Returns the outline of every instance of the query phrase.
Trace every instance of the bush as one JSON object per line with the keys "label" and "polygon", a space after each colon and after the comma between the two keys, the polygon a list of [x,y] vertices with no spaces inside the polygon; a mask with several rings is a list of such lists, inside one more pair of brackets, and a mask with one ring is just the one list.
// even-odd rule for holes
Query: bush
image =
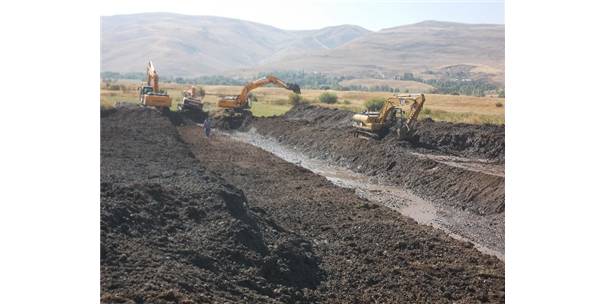
{"label": "bush", "polygon": [[344,99],[343,104],[348,105],[352,104],[351,103],[349,100],[345,100]]}
{"label": "bush", "polygon": [[503,103],[501,102],[496,102],[495,106],[499,108],[502,107],[503,107]]}
{"label": "bush", "polygon": [[385,100],[384,98],[376,97],[366,101],[364,104],[366,108],[370,111],[376,111],[380,110],[383,106],[385,102]]}
{"label": "bush", "polygon": [[301,103],[303,100],[302,96],[299,94],[294,93],[290,93],[288,97],[288,102],[293,105],[295,105]]}
{"label": "bush", "polygon": [[319,101],[323,103],[330,104],[335,104],[338,100],[337,95],[333,93],[325,92],[319,96]]}

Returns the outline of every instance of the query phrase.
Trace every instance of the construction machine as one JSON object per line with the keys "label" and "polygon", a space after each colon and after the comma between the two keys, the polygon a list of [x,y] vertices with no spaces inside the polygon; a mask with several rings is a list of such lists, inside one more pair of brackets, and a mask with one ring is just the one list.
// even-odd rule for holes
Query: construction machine
{"label": "construction machine", "polygon": [[270,75],[248,83],[244,87],[239,95],[233,96],[225,96],[220,99],[218,103],[218,107],[223,108],[225,116],[232,117],[250,116],[251,115],[249,110],[251,106],[252,101],[249,96],[252,90],[270,83],[294,92],[298,94],[301,94],[300,87],[296,84],[290,83],[286,83],[274,76]]}
{"label": "construction machine", "polygon": [[183,111],[202,112],[203,110],[203,106],[202,99],[204,98],[205,94],[203,90],[201,91],[196,90],[195,86],[191,86],[191,88],[183,91],[183,98],[181,103],[177,106],[179,111]]}
{"label": "construction machine", "polygon": [[163,109],[169,109],[172,103],[169,95],[159,90],[159,77],[157,72],[152,62],[153,61],[149,61],[147,68],[147,84],[141,87],[139,93],[139,99],[141,104],[145,106],[151,106]]}
{"label": "construction machine", "polygon": [[414,140],[417,139],[414,128],[418,117],[423,107],[425,100],[424,94],[407,94],[405,95],[397,95],[387,98],[380,111],[376,112],[366,111],[362,113],[356,114],[352,117],[354,129],[354,136],[366,139],[372,138],[375,139],[381,139],[391,131],[395,132],[398,139]]}

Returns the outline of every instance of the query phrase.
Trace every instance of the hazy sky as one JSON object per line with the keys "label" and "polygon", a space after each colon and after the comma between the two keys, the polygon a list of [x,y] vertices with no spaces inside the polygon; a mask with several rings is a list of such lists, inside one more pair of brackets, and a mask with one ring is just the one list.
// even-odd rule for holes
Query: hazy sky
{"label": "hazy sky", "polygon": [[253,21],[274,26],[283,29],[314,29],[327,26],[343,24],[352,24],[359,25],[371,30],[375,30],[427,20],[452,21],[470,23],[489,23],[504,24],[504,7],[503,0],[457,0],[425,1],[389,0],[379,1],[363,0],[333,0],[323,1],[313,0],[309,1],[301,0],[296,1],[260,0],[241,1],[231,0],[213,0],[209,1],[195,0],[107,0],[102,2],[101,16],[150,12],[169,12],[193,15],[209,15],[227,17]]}

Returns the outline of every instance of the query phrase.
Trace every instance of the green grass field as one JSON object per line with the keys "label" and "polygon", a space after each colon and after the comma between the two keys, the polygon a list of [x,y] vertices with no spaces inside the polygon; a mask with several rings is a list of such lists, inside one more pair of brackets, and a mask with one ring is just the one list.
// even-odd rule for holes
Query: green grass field
{"label": "green grass field", "polygon": [[251,110],[254,116],[259,117],[265,117],[277,115],[281,115],[288,111],[292,106],[288,105],[284,105],[272,104],[260,102],[255,102],[252,106]]}
{"label": "green grass field", "polygon": [[[443,95],[435,94],[426,94],[426,102],[420,119],[429,117],[437,121],[442,121],[478,124],[488,123],[493,124],[505,124],[505,98]],[[344,91],[329,91],[338,95],[338,103],[331,105],[323,104],[318,101],[320,94],[327,91],[321,90],[307,90],[303,89],[301,94],[305,101],[319,106],[343,109],[358,112],[364,110],[364,102],[369,99],[378,97],[385,98],[393,94],[386,92]],[[257,98],[251,109],[254,116],[263,117],[283,114],[293,106],[288,103],[289,91],[280,88],[270,87],[257,88],[253,93]],[[117,102],[137,102],[138,98],[137,87],[141,84],[131,81],[119,81],[122,86],[120,90],[110,90],[101,82],[101,106],[110,107]],[[206,111],[214,112],[219,110],[216,105],[221,95],[237,95],[243,87],[237,86],[210,86],[204,86],[207,93],[204,99],[204,106]],[[182,98],[181,92],[189,86],[170,83],[161,85],[161,89],[166,90],[173,100],[172,110],[176,110],[176,106]]]}

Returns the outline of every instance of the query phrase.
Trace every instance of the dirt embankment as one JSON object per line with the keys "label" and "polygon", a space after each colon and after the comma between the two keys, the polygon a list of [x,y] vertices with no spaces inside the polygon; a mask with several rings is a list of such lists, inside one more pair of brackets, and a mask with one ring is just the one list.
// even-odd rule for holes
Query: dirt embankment
{"label": "dirt embankment", "polygon": [[[458,123],[439,122],[428,119],[419,120],[416,126],[419,141],[414,147],[419,148],[424,148],[442,153],[465,157],[489,159],[498,162],[504,162],[505,152],[505,127],[496,125],[481,125]],[[285,114],[284,119],[290,121],[303,121],[324,127],[349,129],[352,124],[351,120],[352,112],[300,104]],[[387,141],[394,141],[394,137],[388,136]]]}
{"label": "dirt embankment", "polygon": [[314,301],[315,297],[299,292],[304,288],[315,288],[324,276],[310,242],[291,232],[284,229],[270,219],[262,209],[251,210],[242,191],[228,184],[216,174],[201,166],[179,136],[170,121],[152,109],[121,109],[103,113],[101,139],[101,284],[102,302],[113,303],[130,302],[134,303],[233,302],[272,302]]}
{"label": "dirt embankment", "polygon": [[437,154],[470,157],[479,157],[483,159],[463,159],[470,162],[486,162],[485,158],[489,158],[488,162],[499,163],[504,159],[503,127],[443,123],[426,120],[419,123],[420,143],[398,142],[392,135],[380,141],[359,139],[352,137],[351,112],[304,105],[298,105],[281,117],[255,119],[247,128],[253,128],[261,134],[275,138],[282,143],[293,147],[311,157],[323,159],[373,177],[378,180],[405,186],[420,196],[479,214],[498,214],[504,212],[504,177],[452,165],[444,161],[437,161],[431,157]]}
{"label": "dirt embankment", "polygon": [[[101,131],[101,296],[105,303],[193,303],[216,302],[276,303],[343,302],[351,303],[454,302],[504,302],[504,264],[496,258],[481,254],[468,244],[451,239],[442,232],[401,217],[393,211],[358,198],[353,191],[336,187],[325,179],[309,171],[283,161],[255,147],[218,138],[208,143],[199,128],[192,126],[181,127],[181,136],[167,118],[150,109],[120,109],[103,113]],[[181,138],[190,143],[189,148]]]}
{"label": "dirt embankment", "polygon": [[454,240],[441,231],[428,226],[419,225],[415,222],[384,206],[372,203],[358,197],[354,190],[337,187],[323,177],[281,159],[256,147],[224,137],[218,136],[209,141],[200,135],[198,127],[179,128],[183,139],[191,144],[192,150],[201,162],[245,192],[251,206],[260,207],[285,229],[292,231],[311,242],[315,253],[320,259],[320,267],[326,275],[317,289],[305,291],[315,295],[321,302],[336,303],[478,302],[503,302],[503,263],[494,257],[480,254],[471,244]]}

